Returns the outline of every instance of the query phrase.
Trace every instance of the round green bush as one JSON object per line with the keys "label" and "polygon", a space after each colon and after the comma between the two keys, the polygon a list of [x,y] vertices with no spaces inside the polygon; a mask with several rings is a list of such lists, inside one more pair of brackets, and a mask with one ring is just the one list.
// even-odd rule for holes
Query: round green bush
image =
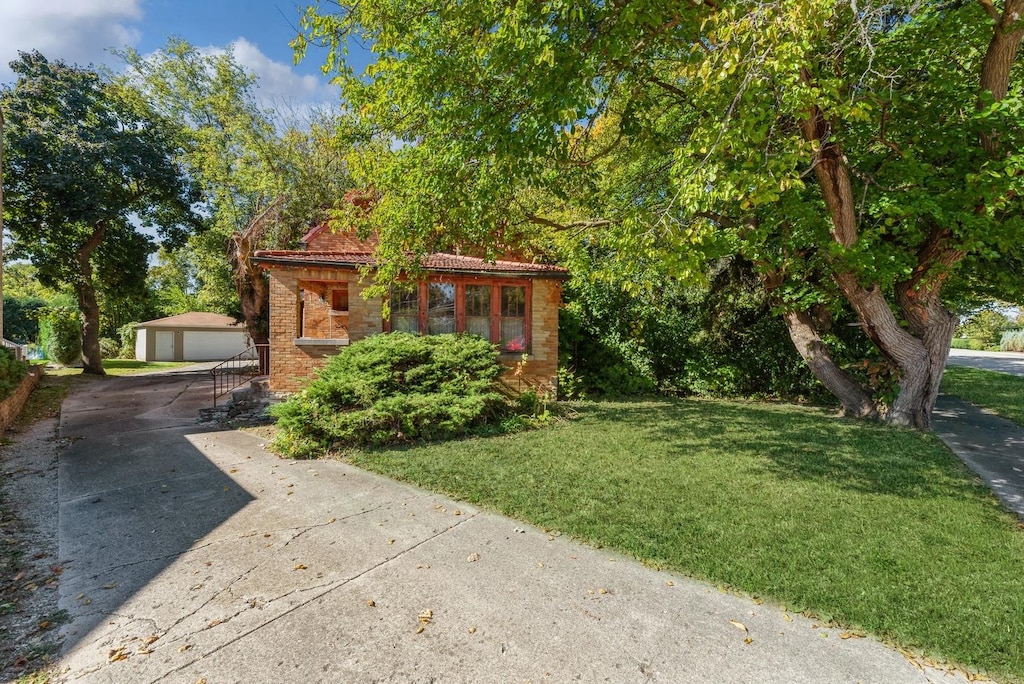
{"label": "round green bush", "polygon": [[274,408],[279,431],[273,447],[281,453],[295,457],[312,457],[326,450],[351,446],[376,446],[421,440],[442,440],[464,435],[483,425],[499,421],[506,412],[506,401],[497,388],[497,379],[503,370],[495,346],[479,337],[460,334],[421,336],[405,333],[392,333],[359,340],[333,358],[305,389]]}

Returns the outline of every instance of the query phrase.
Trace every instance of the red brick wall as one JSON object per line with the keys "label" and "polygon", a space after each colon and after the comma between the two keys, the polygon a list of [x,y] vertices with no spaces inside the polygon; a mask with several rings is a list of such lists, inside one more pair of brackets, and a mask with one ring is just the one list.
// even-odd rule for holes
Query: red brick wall
{"label": "red brick wall", "polygon": [[335,232],[326,227],[319,230],[307,244],[306,250],[313,252],[374,252],[378,243],[376,236],[371,236],[366,240],[359,240],[355,230]]}
{"label": "red brick wall", "polygon": [[538,279],[533,281],[531,301],[531,352],[522,368],[521,375],[515,376],[515,368],[522,359],[513,355],[503,355],[501,362],[510,368],[503,378],[513,387],[524,390],[531,389],[554,392],[557,388],[558,346],[558,314],[561,303],[562,281],[550,279]]}
{"label": "red brick wall", "polygon": [[[345,270],[308,268],[294,269],[270,268],[270,390],[275,391],[294,392],[302,387],[306,379],[312,377],[315,370],[325,364],[327,359],[337,353],[340,347],[326,344],[297,344],[300,281],[317,281],[324,286],[327,295],[322,303],[318,294],[309,292],[306,297],[306,306],[318,306],[324,309],[324,322],[329,308],[331,283],[348,282],[349,306],[348,336],[354,341],[382,331],[380,301],[367,301],[362,298],[358,272]],[[327,337],[326,321],[322,331],[315,323],[315,311],[307,314],[305,336],[310,337]],[[307,329],[312,321],[314,330]]]}
{"label": "red brick wall", "polygon": [[[318,281],[328,293],[332,283],[348,282],[349,291],[349,312],[348,331],[349,339],[355,341],[383,331],[381,299],[363,299],[358,272],[324,268],[270,268],[270,389],[274,391],[298,391],[314,371],[340,350],[336,345],[297,344],[300,281]],[[521,356],[512,354],[503,355],[502,362],[511,369],[504,378],[514,387],[525,389],[554,390],[556,386],[558,351],[558,314],[561,297],[561,281],[549,279],[533,280],[531,303],[531,352],[518,378],[513,376],[513,369],[521,360]],[[323,303],[318,294],[307,294],[306,306],[329,308],[329,293]],[[310,328],[311,312],[307,312],[305,337],[326,337],[326,332]]]}
{"label": "red brick wall", "polygon": [[36,365],[31,367],[29,372],[22,380],[18,387],[5,399],[0,404],[0,435],[4,432],[17,418],[29,397],[37,385],[44,372],[43,367]]}

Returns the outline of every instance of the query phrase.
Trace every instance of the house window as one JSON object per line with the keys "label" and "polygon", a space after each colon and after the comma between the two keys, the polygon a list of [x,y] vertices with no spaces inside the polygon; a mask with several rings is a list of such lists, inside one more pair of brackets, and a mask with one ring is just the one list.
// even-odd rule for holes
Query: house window
{"label": "house window", "polygon": [[349,303],[348,286],[345,282],[340,288],[333,289],[331,293],[332,301],[331,307],[333,311],[342,312],[348,312],[349,308]]}
{"label": "house window", "polygon": [[349,296],[349,283],[342,281],[327,281],[301,280],[299,284],[297,307],[299,324],[296,331],[299,338],[318,340],[342,340],[348,338]]}
{"label": "house window", "polygon": [[419,332],[419,296],[418,288],[406,292],[398,291],[393,293],[391,299],[391,331]]}
{"label": "house window", "polygon": [[432,335],[456,332],[455,303],[455,284],[438,282],[428,284],[427,319],[427,333]]}
{"label": "house window", "polygon": [[526,288],[522,286],[501,286],[501,293],[499,327],[499,343],[501,350],[509,352],[525,352],[527,348],[526,327]]}
{"label": "house window", "polygon": [[452,280],[422,282],[412,291],[393,291],[391,298],[391,313],[389,321],[385,321],[385,330],[432,334],[463,332],[477,335],[499,346],[500,350],[507,353],[523,353],[529,351],[529,285],[504,284],[499,280],[484,284],[475,279],[462,279],[457,277]]}
{"label": "house window", "polygon": [[480,336],[491,341],[491,285],[465,285],[465,332]]}

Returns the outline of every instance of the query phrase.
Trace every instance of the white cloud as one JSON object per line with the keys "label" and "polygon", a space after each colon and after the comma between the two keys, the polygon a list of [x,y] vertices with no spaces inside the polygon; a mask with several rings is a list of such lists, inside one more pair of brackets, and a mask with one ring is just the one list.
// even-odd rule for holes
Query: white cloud
{"label": "white cloud", "polygon": [[[298,74],[291,65],[271,59],[260,50],[258,46],[243,37],[239,37],[230,43],[236,63],[258,76],[256,95],[259,105],[275,110],[286,119],[293,118],[301,120],[320,105],[337,105],[341,92],[318,76]],[[201,49],[208,54],[224,54],[225,48],[211,46]]]}
{"label": "white cloud", "polygon": [[12,81],[12,74],[7,63],[17,58],[18,51],[37,50],[50,59],[62,59],[68,62],[82,64],[109,62],[106,48],[137,45],[142,34],[131,24],[140,20],[143,14],[139,0],[0,0],[0,82]]}

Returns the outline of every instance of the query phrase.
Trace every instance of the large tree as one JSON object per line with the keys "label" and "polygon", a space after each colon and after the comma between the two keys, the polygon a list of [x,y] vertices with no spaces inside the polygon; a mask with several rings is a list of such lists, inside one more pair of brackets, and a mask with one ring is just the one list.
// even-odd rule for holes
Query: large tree
{"label": "large tree", "polygon": [[171,39],[163,49],[145,57],[130,49],[121,55],[131,67],[127,76],[164,115],[178,122],[182,146],[180,161],[203,189],[205,209],[211,220],[211,231],[193,239],[178,261],[192,270],[198,287],[197,298],[202,307],[240,313],[254,342],[267,343],[269,302],[266,277],[249,259],[255,249],[291,247],[313,225],[328,218],[330,210],[339,204],[350,183],[343,147],[336,143],[330,112],[311,112],[305,121],[282,123],[276,113],[260,105],[256,96],[258,77],[237,63],[231,50],[220,53],[205,52],[180,39]]}
{"label": "large tree", "polygon": [[5,226],[13,238],[11,256],[30,259],[37,269],[40,282],[50,288],[64,283],[74,291],[83,320],[82,356],[85,373],[104,374],[99,345],[100,308],[97,297],[98,288],[111,297],[123,297],[144,289],[148,255],[155,249],[152,239],[136,227],[153,228],[166,239],[177,240],[200,223],[191,210],[192,197],[186,180],[173,161],[174,149],[165,124],[122,84],[115,83],[94,69],[67,65],[34,52],[24,53],[10,65],[18,80],[1,94],[5,120]]}
{"label": "large tree", "polygon": [[[755,264],[808,366],[853,416],[875,416],[882,407],[891,423],[927,428],[956,321],[942,301],[946,283],[990,283],[1021,264],[1022,194],[1021,62],[1017,53],[1024,31],[1024,0],[969,3],[794,0],[675,3],[645,0],[519,2],[407,0],[321,2],[306,9],[296,50],[321,42],[330,49],[326,64],[343,84],[349,107],[367,128],[392,139],[392,151],[373,172],[379,199],[369,219],[382,234],[383,277],[393,276],[406,254],[455,243],[481,244],[539,225],[618,254],[620,268],[658,260],[671,274],[699,274],[710,257],[738,253]],[[831,358],[826,333],[836,312],[851,308],[897,383],[895,395],[882,402]],[[356,73],[345,59],[350,44],[369,46],[377,56],[365,73]]]}

